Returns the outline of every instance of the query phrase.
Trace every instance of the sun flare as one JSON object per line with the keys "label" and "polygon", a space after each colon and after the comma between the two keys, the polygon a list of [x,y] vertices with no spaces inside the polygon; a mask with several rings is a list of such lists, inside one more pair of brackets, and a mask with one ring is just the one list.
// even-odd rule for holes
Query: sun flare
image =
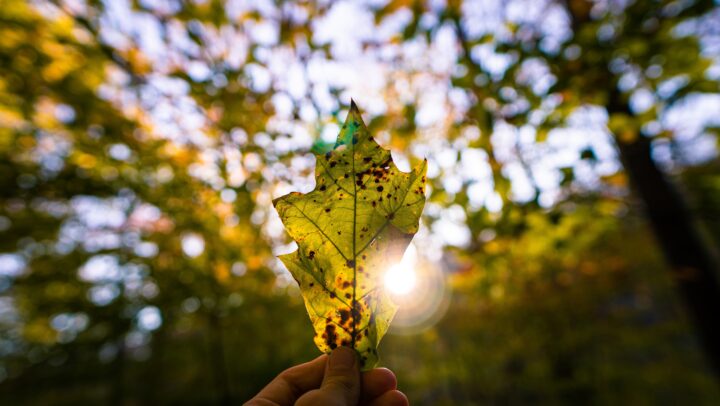
{"label": "sun flare", "polygon": [[415,288],[416,282],[416,275],[414,270],[409,266],[401,262],[389,268],[384,275],[384,283],[389,292],[396,295],[405,295],[411,292]]}

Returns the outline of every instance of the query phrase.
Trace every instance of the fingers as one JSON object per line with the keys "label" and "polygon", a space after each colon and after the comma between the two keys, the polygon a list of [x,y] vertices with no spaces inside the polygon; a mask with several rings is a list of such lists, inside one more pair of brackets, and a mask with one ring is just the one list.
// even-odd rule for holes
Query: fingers
{"label": "fingers", "polygon": [[257,396],[246,403],[245,406],[284,405],[292,405],[304,393],[320,386],[322,381],[327,360],[327,355],[321,355],[315,359],[306,363],[295,366],[284,371],[264,388]]}
{"label": "fingers", "polygon": [[392,390],[385,393],[372,401],[368,406],[409,406],[409,402],[406,396],[401,392],[397,390]]}
{"label": "fingers", "polygon": [[396,390],[397,382],[395,375],[385,367],[367,371],[360,375],[356,352],[351,349],[342,347],[337,349],[329,356],[323,355],[311,361],[286,370],[271,382],[254,398],[245,404],[247,406],[310,405],[345,406],[356,405],[359,399],[361,405],[384,406],[408,406],[408,401],[404,394]]}
{"label": "fingers", "polygon": [[360,375],[357,357],[355,350],[345,347],[339,347],[332,352],[329,356],[325,373],[320,389],[311,391],[301,397],[295,405],[300,406],[321,405],[334,406],[353,406],[357,404],[360,396]]}
{"label": "fingers", "polygon": [[385,368],[378,368],[362,373],[362,383],[361,404],[369,403],[371,401],[387,392],[397,388],[397,380],[393,372]]}

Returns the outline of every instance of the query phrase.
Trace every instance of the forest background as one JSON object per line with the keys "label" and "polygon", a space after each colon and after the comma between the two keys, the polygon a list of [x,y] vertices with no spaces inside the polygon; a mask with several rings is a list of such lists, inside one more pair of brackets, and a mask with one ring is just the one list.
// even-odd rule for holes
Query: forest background
{"label": "forest background", "polygon": [[332,146],[353,97],[372,133],[405,171],[423,158],[428,158],[428,199],[420,230],[404,258],[397,287],[416,282],[410,292],[395,289],[401,308],[391,332],[380,345],[381,364],[392,369],[412,403],[432,405],[544,403],[711,403],[720,397],[718,250],[720,238],[720,161],[717,156],[720,113],[720,8],[717,1],[545,0],[314,1],[124,0],[1,0],[0,5],[0,398],[6,404],[53,404],[238,403],[247,399],[281,370],[317,355],[299,290],[276,256],[294,250],[270,201],[288,192],[313,190],[314,155]]}

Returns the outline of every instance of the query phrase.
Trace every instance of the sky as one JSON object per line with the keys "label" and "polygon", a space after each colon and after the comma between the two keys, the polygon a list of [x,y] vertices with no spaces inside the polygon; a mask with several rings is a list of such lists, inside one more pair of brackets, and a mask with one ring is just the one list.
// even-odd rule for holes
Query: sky
{"label": "sky", "polygon": [[[295,4],[284,4],[280,10],[272,1],[227,1],[226,9],[231,20],[253,10],[265,18],[260,22],[249,20],[228,25],[219,30],[208,25],[189,23],[210,47],[201,50],[178,24],[168,23],[166,30],[151,13],[132,11],[128,0],[106,0],[107,12],[103,15],[102,38],[115,47],[138,46],[157,72],[140,97],[163,136],[208,148],[204,167],[193,167],[193,173],[219,190],[225,186],[214,163],[222,152],[244,162],[234,168],[235,186],[242,182],[258,157],[241,151],[228,151],[227,146],[217,145],[212,135],[203,134],[208,125],[206,113],[189,98],[187,85],[167,75],[180,65],[196,81],[211,79],[219,86],[226,86],[227,78],[212,71],[215,63],[246,70],[250,87],[260,92],[271,90],[276,114],[268,125],[268,134],[254,134],[254,141],[268,151],[305,153],[304,159],[295,160],[290,173],[300,173],[313,163],[307,151],[316,139],[333,142],[344,113],[336,120],[331,113],[352,97],[360,105],[366,120],[410,101],[417,101],[418,138],[408,151],[392,151],[400,166],[409,169],[409,156],[429,158],[429,178],[441,177],[445,192],[456,193],[464,183],[471,183],[469,194],[471,207],[499,211],[502,203],[493,188],[487,157],[483,150],[466,148],[469,142],[482,135],[466,129],[461,138],[450,143],[441,136],[450,121],[468,109],[469,97],[449,85],[458,55],[455,34],[450,27],[437,28],[430,42],[415,40],[403,44],[393,40],[411,20],[410,10],[401,7],[375,28],[372,8],[382,6],[386,1],[335,1],[323,17],[311,21],[312,35],[308,40],[317,46],[330,45],[332,59],[301,45],[292,48],[279,43],[279,15],[289,15],[296,22],[307,22],[308,14]],[[532,199],[535,183],[540,190],[540,204],[549,207],[560,198],[561,167],[575,167],[578,185],[588,188],[598,187],[599,178],[616,172],[620,166],[606,126],[607,116],[602,109],[589,106],[575,113],[566,127],[553,130],[544,145],[535,143],[535,129],[531,126],[518,128],[500,123],[490,137],[507,174],[512,180],[513,199],[520,202]],[[464,6],[466,28],[472,38],[492,33],[502,39],[508,22],[539,23],[545,49],[556,50],[569,36],[568,21],[561,8],[542,1],[512,1],[502,15],[498,1],[467,1]],[[719,96],[695,96],[668,111],[660,123],[652,123],[645,129],[649,134],[663,128],[676,129],[684,161],[691,163],[708,160],[716,155],[713,137],[701,134],[700,127],[707,122],[718,122]],[[501,75],[512,56],[495,52],[492,43],[473,48],[473,55],[491,74]],[[310,191],[314,180],[306,177],[287,183],[276,174],[266,173],[268,180],[277,182],[267,199],[275,198],[291,190]],[[526,68],[526,75],[541,94],[554,80],[542,65]],[[449,245],[465,245],[470,237],[453,226],[440,222],[437,231]],[[119,77],[102,90],[109,98],[132,104],[138,101],[121,88],[128,78]],[[159,15],[172,13],[176,6],[172,1],[142,0],[141,4]],[[643,111],[656,97],[640,88],[631,99],[632,110]],[[668,167],[674,165],[669,145],[657,144],[655,156]],[[579,152],[590,147],[599,161],[593,165],[578,159]],[[260,44],[253,54],[260,63],[246,63],[250,43]],[[431,12],[422,17],[421,24],[435,24],[437,17]],[[630,88],[638,84],[630,74],[620,83]],[[345,89],[336,101],[329,91],[334,87]],[[300,120],[292,119],[292,106],[299,106]],[[431,9],[441,10],[443,1],[430,1]],[[376,134],[382,144],[389,141],[387,134]],[[519,157],[531,167],[530,178]],[[269,225],[270,233],[278,233],[278,226]],[[271,222],[277,223],[277,218],[268,212]],[[380,44],[364,48],[364,43]]]}

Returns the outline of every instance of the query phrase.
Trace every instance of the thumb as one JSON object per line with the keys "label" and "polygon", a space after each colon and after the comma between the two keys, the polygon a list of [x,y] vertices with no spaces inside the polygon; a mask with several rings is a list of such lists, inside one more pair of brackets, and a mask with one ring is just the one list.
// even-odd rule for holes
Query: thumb
{"label": "thumb", "polygon": [[359,401],[360,389],[360,376],[356,351],[348,347],[339,347],[330,354],[321,387],[317,390],[308,393],[299,399],[297,405],[314,405],[353,406],[357,405]]}
{"label": "thumb", "polygon": [[360,378],[356,352],[352,349],[348,347],[339,347],[330,354],[324,378],[320,390],[329,394],[334,398],[345,400],[340,404],[347,405],[354,405],[358,402],[360,391]]}

